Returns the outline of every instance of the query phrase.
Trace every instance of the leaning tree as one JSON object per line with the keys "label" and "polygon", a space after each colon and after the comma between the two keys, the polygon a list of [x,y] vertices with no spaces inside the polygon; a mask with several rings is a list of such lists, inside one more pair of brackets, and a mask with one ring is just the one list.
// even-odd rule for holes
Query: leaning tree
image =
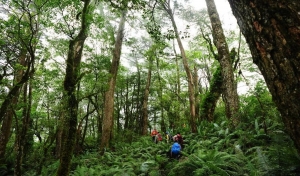
{"label": "leaning tree", "polygon": [[228,0],[231,6],[234,15],[237,19],[240,28],[247,41],[253,57],[253,61],[258,67],[263,75],[267,85],[272,95],[274,101],[281,114],[287,133],[292,137],[299,154],[300,152],[300,79],[300,7],[299,0]]}

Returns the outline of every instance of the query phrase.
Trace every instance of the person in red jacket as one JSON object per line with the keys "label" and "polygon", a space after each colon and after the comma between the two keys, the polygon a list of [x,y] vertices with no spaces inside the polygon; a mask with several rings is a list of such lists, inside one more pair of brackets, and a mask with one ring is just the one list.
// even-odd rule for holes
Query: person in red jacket
{"label": "person in red jacket", "polygon": [[176,137],[178,142],[180,145],[182,150],[184,147],[184,145],[183,138],[179,132],[174,136],[173,135],[173,140],[174,142]]}
{"label": "person in red jacket", "polygon": [[157,131],[156,139],[156,143],[160,142],[161,140],[162,142],[162,135],[158,132]]}
{"label": "person in red jacket", "polygon": [[152,129],[154,130],[151,132],[152,139],[154,143],[156,141],[156,137],[157,133],[158,133],[156,129]]}

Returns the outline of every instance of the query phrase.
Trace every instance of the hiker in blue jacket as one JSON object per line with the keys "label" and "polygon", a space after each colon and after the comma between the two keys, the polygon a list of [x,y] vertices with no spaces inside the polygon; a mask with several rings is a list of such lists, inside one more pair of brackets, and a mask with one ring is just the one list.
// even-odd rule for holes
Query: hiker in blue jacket
{"label": "hiker in blue jacket", "polygon": [[180,143],[179,145],[178,140],[176,137],[175,140],[171,148],[170,154],[171,158],[178,159],[179,159],[181,148]]}

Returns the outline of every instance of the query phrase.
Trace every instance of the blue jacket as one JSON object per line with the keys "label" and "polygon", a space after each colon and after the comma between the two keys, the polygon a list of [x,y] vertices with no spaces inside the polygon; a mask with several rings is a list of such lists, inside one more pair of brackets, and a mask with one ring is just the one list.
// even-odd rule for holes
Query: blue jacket
{"label": "blue jacket", "polygon": [[172,146],[171,148],[171,152],[175,154],[179,154],[181,149],[180,143],[179,145],[176,141]]}

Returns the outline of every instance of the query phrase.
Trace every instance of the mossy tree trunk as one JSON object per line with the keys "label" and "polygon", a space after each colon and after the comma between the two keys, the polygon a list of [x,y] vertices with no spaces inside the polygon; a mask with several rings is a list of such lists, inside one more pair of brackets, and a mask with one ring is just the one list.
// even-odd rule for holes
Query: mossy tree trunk
{"label": "mossy tree trunk", "polygon": [[262,1],[258,0],[229,0],[234,15],[237,19],[238,23],[251,51],[253,60],[260,70],[264,78],[275,103],[281,115],[287,132],[294,142],[299,154],[300,154],[300,87],[300,30],[300,17],[299,12],[300,8],[300,4],[298,0],[266,0]]}
{"label": "mossy tree trunk", "polygon": [[90,16],[92,11],[90,5],[90,0],[85,0],[81,16],[81,28],[77,36],[69,42],[69,47],[68,54],[66,62],[66,73],[64,81],[64,91],[63,104],[65,112],[63,117],[62,142],[60,156],[60,163],[57,172],[57,176],[69,176],[70,167],[75,143],[77,124],[78,108],[78,100],[76,96],[76,91],[77,85],[80,80],[80,67],[84,43],[87,37],[87,34],[90,23]]}
{"label": "mossy tree trunk", "polygon": [[[17,70],[14,76],[15,83],[10,91],[6,100],[10,107],[9,109],[9,106],[5,107],[4,101],[1,107],[1,111],[3,111],[4,115],[0,133],[0,163],[3,164],[7,144],[11,135],[11,127],[13,119],[14,113],[14,107],[17,105],[21,88],[22,88],[23,83],[20,81],[26,82],[27,79],[29,79],[29,75],[24,75],[24,71],[21,69]],[[20,54],[18,61],[20,65],[26,67],[26,63],[25,60],[27,51],[23,50]]]}
{"label": "mossy tree trunk", "polygon": [[[209,90],[205,95],[201,103],[201,119],[206,120],[212,122],[214,121],[214,114],[215,108],[219,99],[220,98],[223,91],[224,91],[222,74],[220,65],[218,65],[218,66],[214,73],[213,74],[212,78],[210,81],[210,85]],[[232,62],[233,64],[235,59],[237,52],[236,54],[235,49],[233,49],[232,51],[231,49],[230,55]],[[215,53],[214,55],[213,49],[211,46],[210,49],[216,60],[218,57]]]}
{"label": "mossy tree trunk", "polygon": [[233,126],[237,126],[239,123],[238,110],[239,112],[239,104],[236,84],[235,83],[233,71],[232,64],[229,52],[229,50],[223,30],[221,22],[215,5],[214,0],[206,0],[207,7],[212,27],[213,39],[215,45],[218,51],[218,60],[220,64],[221,68],[221,72],[223,79],[224,92],[223,90],[226,113],[227,118],[231,120]]}
{"label": "mossy tree trunk", "polygon": [[[12,13],[8,12],[9,16],[16,21],[9,26],[11,29],[9,35],[13,34],[13,37],[17,42],[14,47],[14,52],[20,53],[18,57],[17,62],[21,67],[14,65],[13,67],[18,68],[15,71],[14,83],[1,105],[0,110],[0,121],[2,124],[0,134],[0,162],[3,162],[4,157],[7,143],[11,134],[11,128],[13,116],[17,118],[15,111],[15,106],[18,104],[20,93],[23,87],[34,74],[35,71],[34,66],[36,57],[35,56],[35,52],[38,41],[39,33],[39,22],[37,17],[41,10],[41,6],[39,6],[39,3],[35,3],[29,2],[29,4],[19,3],[11,4],[11,9],[20,9],[19,13]],[[14,174],[17,175],[21,175],[21,168],[22,162],[23,152],[17,154],[20,160],[16,159],[15,167],[16,166]],[[26,101],[24,107],[23,119],[30,119],[30,105],[26,106]],[[23,150],[24,144],[23,147],[17,143],[15,145],[15,151],[20,151],[19,149]],[[16,135],[16,139],[21,137],[21,134],[27,136],[16,129],[17,133]],[[18,124],[16,121],[16,128],[18,128]],[[8,55],[12,56],[15,55],[11,53]],[[25,139],[22,139],[23,143]],[[7,40],[10,41],[11,39]]]}
{"label": "mossy tree trunk", "polygon": [[217,70],[214,72],[212,80],[211,79],[209,90],[205,95],[201,103],[201,119],[206,120],[211,122],[215,119],[213,118],[215,109],[217,102],[221,96],[221,95],[223,91],[223,81],[222,77],[221,70],[220,66],[218,66]]}

